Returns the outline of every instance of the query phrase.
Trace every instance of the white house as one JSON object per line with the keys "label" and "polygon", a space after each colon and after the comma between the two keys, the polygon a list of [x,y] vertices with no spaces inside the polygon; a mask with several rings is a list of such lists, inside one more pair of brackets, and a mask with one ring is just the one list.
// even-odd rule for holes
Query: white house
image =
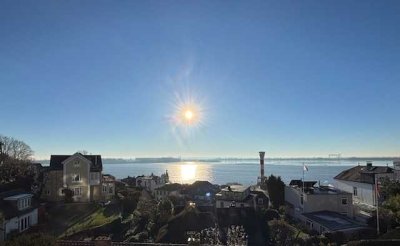
{"label": "white house", "polygon": [[165,174],[160,175],[162,176],[157,176],[152,173],[150,176],[144,176],[144,175],[136,177],[136,186],[138,187],[142,187],[147,190],[151,192],[152,192],[157,188],[169,183],[169,178],[168,171],[166,171]]}
{"label": "white house", "polygon": [[373,166],[370,162],[365,166],[359,165],[343,171],[334,178],[336,182],[336,186],[338,189],[353,193],[353,202],[358,205],[372,207],[376,206],[376,193],[375,180],[380,180],[386,178],[394,180],[398,180],[400,172],[400,162],[394,162],[394,168],[389,167],[385,166]]}
{"label": "white house", "polygon": [[8,192],[4,192],[0,194],[1,201],[0,202],[0,240],[4,240],[8,238],[11,233],[20,233],[27,230],[38,223],[38,211],[37,207],[33,205],[32,200],[32,194],[24,192],[12,191]]}

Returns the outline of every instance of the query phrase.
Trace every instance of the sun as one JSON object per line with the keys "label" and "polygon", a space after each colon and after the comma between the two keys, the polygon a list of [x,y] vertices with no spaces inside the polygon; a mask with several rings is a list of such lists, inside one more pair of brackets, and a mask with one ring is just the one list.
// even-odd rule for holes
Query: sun
{"label": "sun", "polygon": [[182,130],[184,135],[191,134],[196,130],[204,127],[205,113],[204,107],[203,105],[204,101],[194,97],[177,93],[174,99],[171,104],[172,110],[168,117],[172,127],[172,129],[175,133]]}
{"label": "sun", "polygon": [[192,120],[194,115],[193,114],[192,110],[186,110],[184,114],[185,119],[188,121]]}

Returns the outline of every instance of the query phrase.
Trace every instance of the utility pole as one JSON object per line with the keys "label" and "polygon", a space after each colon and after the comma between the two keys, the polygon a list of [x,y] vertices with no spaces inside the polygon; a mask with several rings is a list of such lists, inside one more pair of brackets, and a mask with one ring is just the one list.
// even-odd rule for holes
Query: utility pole
{"label": "utility pole", "polygon": [[375,196],[376,208],[377,224],[377,235],[379,235],[380,231],[379,214],[379,204],[378,187],[378,180],[376,174],[375,175]]}
{"label": "utility pole", "polygon": [[0,164],[3,164],[3,156],[4,158],[3,151],[3,144],[4,146],[3,142],[0,141]]}

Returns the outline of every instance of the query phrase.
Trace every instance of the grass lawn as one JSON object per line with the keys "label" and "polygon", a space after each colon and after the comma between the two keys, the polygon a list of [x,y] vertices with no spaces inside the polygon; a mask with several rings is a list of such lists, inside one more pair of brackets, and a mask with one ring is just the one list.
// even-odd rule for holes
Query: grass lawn
{"label": "grass lawn", "polygon": [[70,204],[65,204],[59,205],[53,208],[48,211],[49,215],[49,232],[55,236],[60,238],[62,237],[71,235],[80,231],[85,230],[104,225],[111,222],[119,217],[120,210],[118,205],[110,205],[106,207],[102,207],[96,204],[76,204],[72,203]]}

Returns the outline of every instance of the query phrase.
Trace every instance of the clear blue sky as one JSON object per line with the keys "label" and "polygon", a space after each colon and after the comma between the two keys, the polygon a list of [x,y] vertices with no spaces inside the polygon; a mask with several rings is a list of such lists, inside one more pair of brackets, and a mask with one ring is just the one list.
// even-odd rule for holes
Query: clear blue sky
{"label": "clear blue sky", "polygon": [[[326,156],[331,153],[340,153],[344,156],[400,156],[400,1],[99,1],[30,1],[2,0],[0,4],[0,134],[14,137],[25,141],[34,149],[37,158],[48,158],[50,154],[68,154],[83,149],[109,157],[164,156],[213,156],[257,157],[258,150],[267,150],[267,156]],[[176,95],[188,95],[195,98],[204,109],[203,125],[186,135],[173,128],[168,120]]]}

